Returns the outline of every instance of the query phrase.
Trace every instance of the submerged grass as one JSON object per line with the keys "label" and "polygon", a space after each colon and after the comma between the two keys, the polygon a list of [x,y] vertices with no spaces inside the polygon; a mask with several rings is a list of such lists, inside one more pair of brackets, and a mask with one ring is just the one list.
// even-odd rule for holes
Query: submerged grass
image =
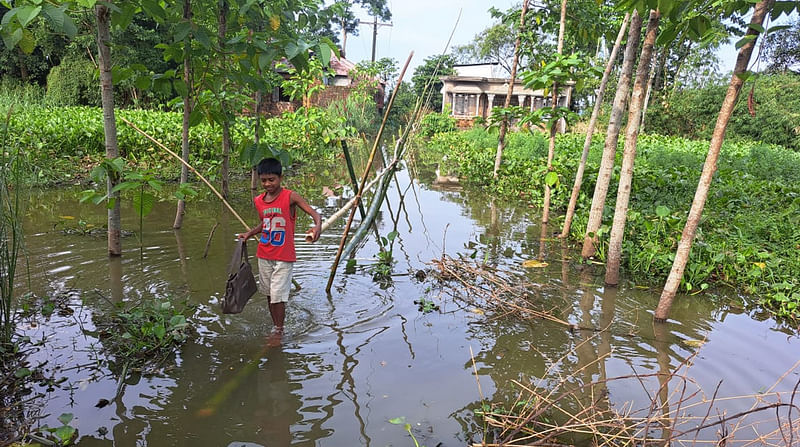
{"label": "submerged grass", "polygon": [[[714,284],[725,284],[757,297],[778,316],[796,318],[800,309],[800,214],[800,154],[776,146],[753,142],[729,142],[723,146],[718,168],[704,214],[683,280],[682,289],[688,293],[697,293]],[[642,135],[639,140],[628,220],[623,245],[623,268],[634,281],[658,284],[664,281],[670,269],[708,148],[708,142],[653,135]],[[497,135],[481,128],[467,131],[437,134],[426,143],[426,156],[429,162],[440,162],[440,170],[459,175],[467,184],[490,187],[500,196],[519,199],[534,205],[541,205],[546,164],[547,138],[541,133],[518,132],[510,134],[499,180],[491,179]],[[554,168],[559,180],[553,187],[552,207],[562,210],[566,208],[584,137],[579,134],[558,135]],[[602,135],[594,139],[571,233],[572,241],[582,241],[602,150]],[[600,230],[599,259],[605,260],[619,174],[619,159],[613,176]]]}

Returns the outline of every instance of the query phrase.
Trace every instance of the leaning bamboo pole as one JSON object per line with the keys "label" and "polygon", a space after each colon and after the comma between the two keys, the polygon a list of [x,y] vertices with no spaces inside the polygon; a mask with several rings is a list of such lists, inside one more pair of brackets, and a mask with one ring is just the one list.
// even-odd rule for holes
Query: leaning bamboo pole
{"label": "leaning bamboo pole", "polygon": [[[356,194],[355,201],[356,205],[360,202],[362,194],[379,146],[381,137],[394,102],[398,89],[395,87],[385,111],[383,119],[376,136],[374,142],[370,155],[361,180],[361,185]],[[332,265],[331,270],[326,288],[326,293],[330,294],[332,283],[341,258],[343,249],[355,214],[355,209],[351,209],[349,217],[342,235],[336,257]],[[400,85],[410,62],[414,54],[413,50],[409,55],[402,70],[398,78],[397,85]]]}
{"label": "leaning bamboo pole", "polygon": [[[337,220],[341,217],[356,204],[356,198],[354,197],[346,203],[337,211],[321,223],[321,227],[320,234],[326,230]],[[369,190],[385,175],[390,171],[384,170],[376,176],[373,180],[364,187],[364,190]],[[312,236],[308,233],[305,237],[305,242],[312,242]]]}
{"label": "leaning bamboo pole", "polygon": [[176,153],[154,138],[125,118],[119,115],[119,119],[131,127],[136,131],[157,145],[178,160],[200,178],[222,202],[225,206],[248,231],[250,228],[247,224],[232,207],[228,202],[214,187],[203,175]]}

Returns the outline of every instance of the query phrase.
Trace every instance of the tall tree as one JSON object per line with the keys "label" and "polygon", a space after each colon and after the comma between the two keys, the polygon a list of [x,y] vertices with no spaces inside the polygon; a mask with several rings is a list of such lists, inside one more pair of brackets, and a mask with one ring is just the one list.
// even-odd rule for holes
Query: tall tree
{"label": "tall tree", "polygon": [[764,19],[772,8],[776,0],[763,0],[756,4],[747,32],[743,40],[744,44],[739,50],[733,74],[719,113],[711,140],[708,153],[682,235],[680,239],[673,264],[660,298],[653,318],[658,322],[663,322],[667,318],[682,278],[710,188],[712,179],[717,167],[718,156],[725,136],[725,132],[744,82],[746,72],[756,40],[760,33]]}
{"label": "tall tree", "polygon": [[623,115],[627,103],[630,84],[639,44],[642,22],[639,12],[635,10],[632,13],[627,42],[608,125],[604,147],[595,187],[582,249],[582,257],[588,258],[594,255],[596,251],[597,232],[600,227],[608,189],[615,162],[616,153]]}
{"label": "tall tree", "polygon": [[424,59],[422,64],[415,68],[411,79],[414,91],[419,98],[425,93],[425,88],[429,81],[433,83],[428,91],[427,96],[423,98],[425,106],[432,110],[437,111],[441,110],[442,104],[442,95],[440,91],[443,84],[439,76],[456,74],[453,68],[455,62],[454,58],[450,55],[443,54],[431,56]]}
{"label": "tall tree", "polygon": [[[104,133],[105,139],[106,159],[113,159],[119,156],[114,106],[114,94],[112,74],[111,45],[111,8],[114,3],[110,0],[106,2],[98,2],[95,6],[95,12],[97,27],[98,63],[99,67]],[[121,256],[121,234],[120,193],[114,189],[119,182],[118,176],[109,172],[107,176],[107,195],[112,204],[108,211],[108,238],[107,236],[109,256]]]}
{"label": "tall tree", "polygon": [[580,161],[578,167],[561,235],[562,238],[566,238],[569,233],[582,183],[583,178],[593,134],[602,105],[605,92],[611,72],[616,62],[617,56],[629,22],[630,14],[626,14],[624,17],[608,60],[606,64],[602,79],[596,95],[594,107],[588,125],[587,132]]}
{"label": "tall tree", "polygon": [[[516,78],[517,67],[520,53],[519,51],[525,23],[525,16],[528,9],[528,1],[524,0],[520,17],[520,23],[515,43],[515,48],[508,88],[504,103],[504,108],[508,108],[510,103]],[[501,121],[498,138],[498,143],[493,172],[493,178],[498,178],[503,152],[505,145],[505,138],[509,125],[508,120],[504,117]]]}
{"label": "tall tree", "polygon": [[[221,125],[222,129],[222,145],[221,184],[221,193],[226,199],[229,195],[229,170],[231,146],[230,121],[229,113],[224,92],[220,92],[222,96],[220,103],[221,113],[223,117]],[[218,13],[218,46],[220,51],[223,67],[227,59],[225,55],[225,46],[227,30],[227,17],[229,10],[228,0],[219,0]]]}
{"label": "tall tree", "polygon": [[643,43],[630,103],[625,135],[625,139],[621,171],[614,217],[610,236],[605,279],[605,283],[609,285],[618,285],[622,245],[633,176],[633,171],[643,106],[645,98],[653,51],[657,35],[661,14],[657,9],[650,11],[649,18]]}
{"label": "tall tree", "polygon": [[[550,121],[549,140],[547,162],[546,168],[548,173],[552,171],[552,163],[554,156],[556,135],[558,126],[558,120],[552,119]],[[559,56],[563,53],[564,41],[564,36],[566,24],[566,8],[567,0],[561,0],[561,6],[560,21],[556,52]],[[543,228],[542,241],[545,239],[544,229],[549,221],[549,214],[551,195],[551,188],[549,183],[545,181],[545,186],[543,202],[542,227]],[[551,99],[552,103],[551,108],[554,116],[558,107],[559,89],[558,81],[554,81],[552,85]]]}
{"label": "tall tree", "polygon": [[[190,30],[183,41],[183,81],[185,88],[185,92],[183,96],[183,117],[182,124],[181,157],[188,164],[190,155],[189,139],[190,121],[192,109],[192,78],[191,61],[192,57],[191,46],[192,35]],[[179,199],[176,210],[176,216],[173,224],[173,228],[178,229],[182,227],[183,218],[185,211],[185,199]],[[192,20],[191,5],[191,0],[184,0],[183,5],[183,20],[190,25]],[[180,183],[184,184],[188,182],[188,165],[182,164],[181,168]]]}

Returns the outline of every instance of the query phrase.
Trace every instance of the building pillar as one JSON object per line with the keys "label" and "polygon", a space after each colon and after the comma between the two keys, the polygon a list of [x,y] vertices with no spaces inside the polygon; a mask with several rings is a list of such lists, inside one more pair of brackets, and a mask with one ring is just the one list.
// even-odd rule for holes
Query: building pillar
{"label": "building pillar", "polygon": [[449,92],[445,91],[443,94],[442,102],[441,113],[444,113],[446,106],[448,102],[448,98]]}
{"label": "building pillar", "polygon": [[491,116],[492,115],[493,101],[494,103],[495,94],[487,94],[487,118]]}
{"label": "building pillar", "polygon": [[523,107],[524,106],[524,102],[526,95],[519,94],[518,97],[518,103],[519,107]]}

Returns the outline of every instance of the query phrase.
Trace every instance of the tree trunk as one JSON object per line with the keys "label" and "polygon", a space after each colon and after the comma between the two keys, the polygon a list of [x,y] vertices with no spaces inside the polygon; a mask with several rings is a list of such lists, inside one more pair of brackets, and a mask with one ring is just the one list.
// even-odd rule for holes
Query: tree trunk
{"label": "tree trunk", "polygon": [[[182,143],[181,144],[183,160],[188,164],[190,151],[189,144],[189,123],[192,110],[191,94],[192,90],[191,55],[191,31],[184,40],[184,65],[183,80],[187,88],[187,92],[183,99]],[[181,229],[183,218],[185,211],[185,200],[178,200],[175,220],[173,226],[174,229]],[[191,0],[184,0],[184,10],[183,17],[187,22],[191,22]],[[180,179],[181,184],[187,183],[189,170],[186,164],[182,164]]]}
{"label": "tree trunk", "polygon": [[653,84],[655,75],[654,67],[651,66],[648,83],[647,84],[645,97],[641,113],[641,117],[640,132],[645,132],[646,116],[649,102],[653,88]]}
{"label": "tree trunk", "polygon": [[597,94],[591,117],[588,125],[587,134],[584,143],[583,150],[577,171],[561,235],[562,238],[566,238],[569,234],[572,221],[574,217],[574,213],[581,187],[592,139],[593,134],[602,105],[603,99],[610,75],[614,65],[630,18],[630,14],[626,14],[624,18],[605,68]]}
{"label": "tree trunk", "polygon": [[[223,120],[222,127],[222,159],[220,175],[221,175],[221,195],[227,199],[229,195],[229,171],[231,142],[230,131],[230,125],[227,112],[227,105],[223,99],[220,105],[222,109]],[[222,55],[223,65],[225,62],[224,51],[227,28],[227,16],[229,5],[227,0],[219,0],[218,35],[218,44]]]}
{"label": "tree trunk", "polygon": [[[549,139],[547,163],[547,172],[552,171],[552,161],[554,157],[555,143],[555,138],[559,122],[551,119],[549,135]],[[562,0],[561,5],[559,31],[557,45],[557,52],[560,56],[563,51],[567,0]],[[549,184],[545,182],[542,217],[543,231],[545,231],[546,225],[549,221],[549,212],[551,196],[551,189]],[[551,107],[552,113],[551,117],[555,115],[555,111],[558,106],[558,83],[554,82],[552,88],[552,102]],[[545,234],[543,232],[541,240],[545,241]]]}
{"label": "tree trunk", "polygon": [[[110,159],[117,158],[119,154],[114,109],[114,98],[110,44],[111,40],[110,31],[110,20],[111,12],[109,8],[111,1],[104,3],[98,3],[95,7],[97,26],[97,35],[98,57],[100,77],[101,96],[106,154],[106,158]],[[118,176],[110,172],[107,179],[107,198],[113,202],[113,206],[108,211],[108,251],[110,256],[121,256],[121,248],[120,193],[111,191],[119,182]]]}
{"label": "tree trunk", "polygon": [[651,10],[643,44],[630,104],[625,139],[621,173],[617,196],[615,212],[610,236],[605,281],[606,285],[617,285],[619,278],[619,269],[621,257],[622,244],[630,195],[639,129],[650,69],[653,50],[658,31],[660,12],[656,10]]}
{"label": "tree trunk", "polygon": [[[716,170],[718,157],[725,135],[726,129],[744,82],[740,75],[746,71],[755,45],[755,38],[740,48],[732,77],[713,132],[708,153],[687,220],[677,250],[673,265],[665,285],[654,316],[655,321],[664,322],[668,315],[687,263],[691,248],[709,191],[713,175]],[[756,4],[750,24],[760,28],[766,15],[774,5],[774,0],[764,0]],[[751,26],[746,34],[758,36],[759,32]]]}
{"label": "tree trunk", "polygon": [[594,255],[596,251],[597,232],[600,227],[609,184],[613,170],[623,115],[627,101],[630,84],[639,44],[642,20],[638,12],[634,10],[632,14],[624,56],[608,126],[601,163],[599,169],[582,249],[582,258],[588,258]]}
{"label": "tree trunk", "polygon": [[[519,57],[519,49],[521,42],[521,36],[524,29],[525,17],[528,7],[528,1],[523,1],[522,10],[520,20],[520,25],[515,42],[515,46],[514,55],[508,89],[504,104],[504,108],[508,108],[510,104],[512,94],[515,81]],[[493,174],[494,178],[497,180],[502,159],[502,155],[505,145],[505,138],[508,128],[508,121],[503,119],[500,126],[498,138],[498,144]],[[491,104],[488,106],[491,108]]]}

